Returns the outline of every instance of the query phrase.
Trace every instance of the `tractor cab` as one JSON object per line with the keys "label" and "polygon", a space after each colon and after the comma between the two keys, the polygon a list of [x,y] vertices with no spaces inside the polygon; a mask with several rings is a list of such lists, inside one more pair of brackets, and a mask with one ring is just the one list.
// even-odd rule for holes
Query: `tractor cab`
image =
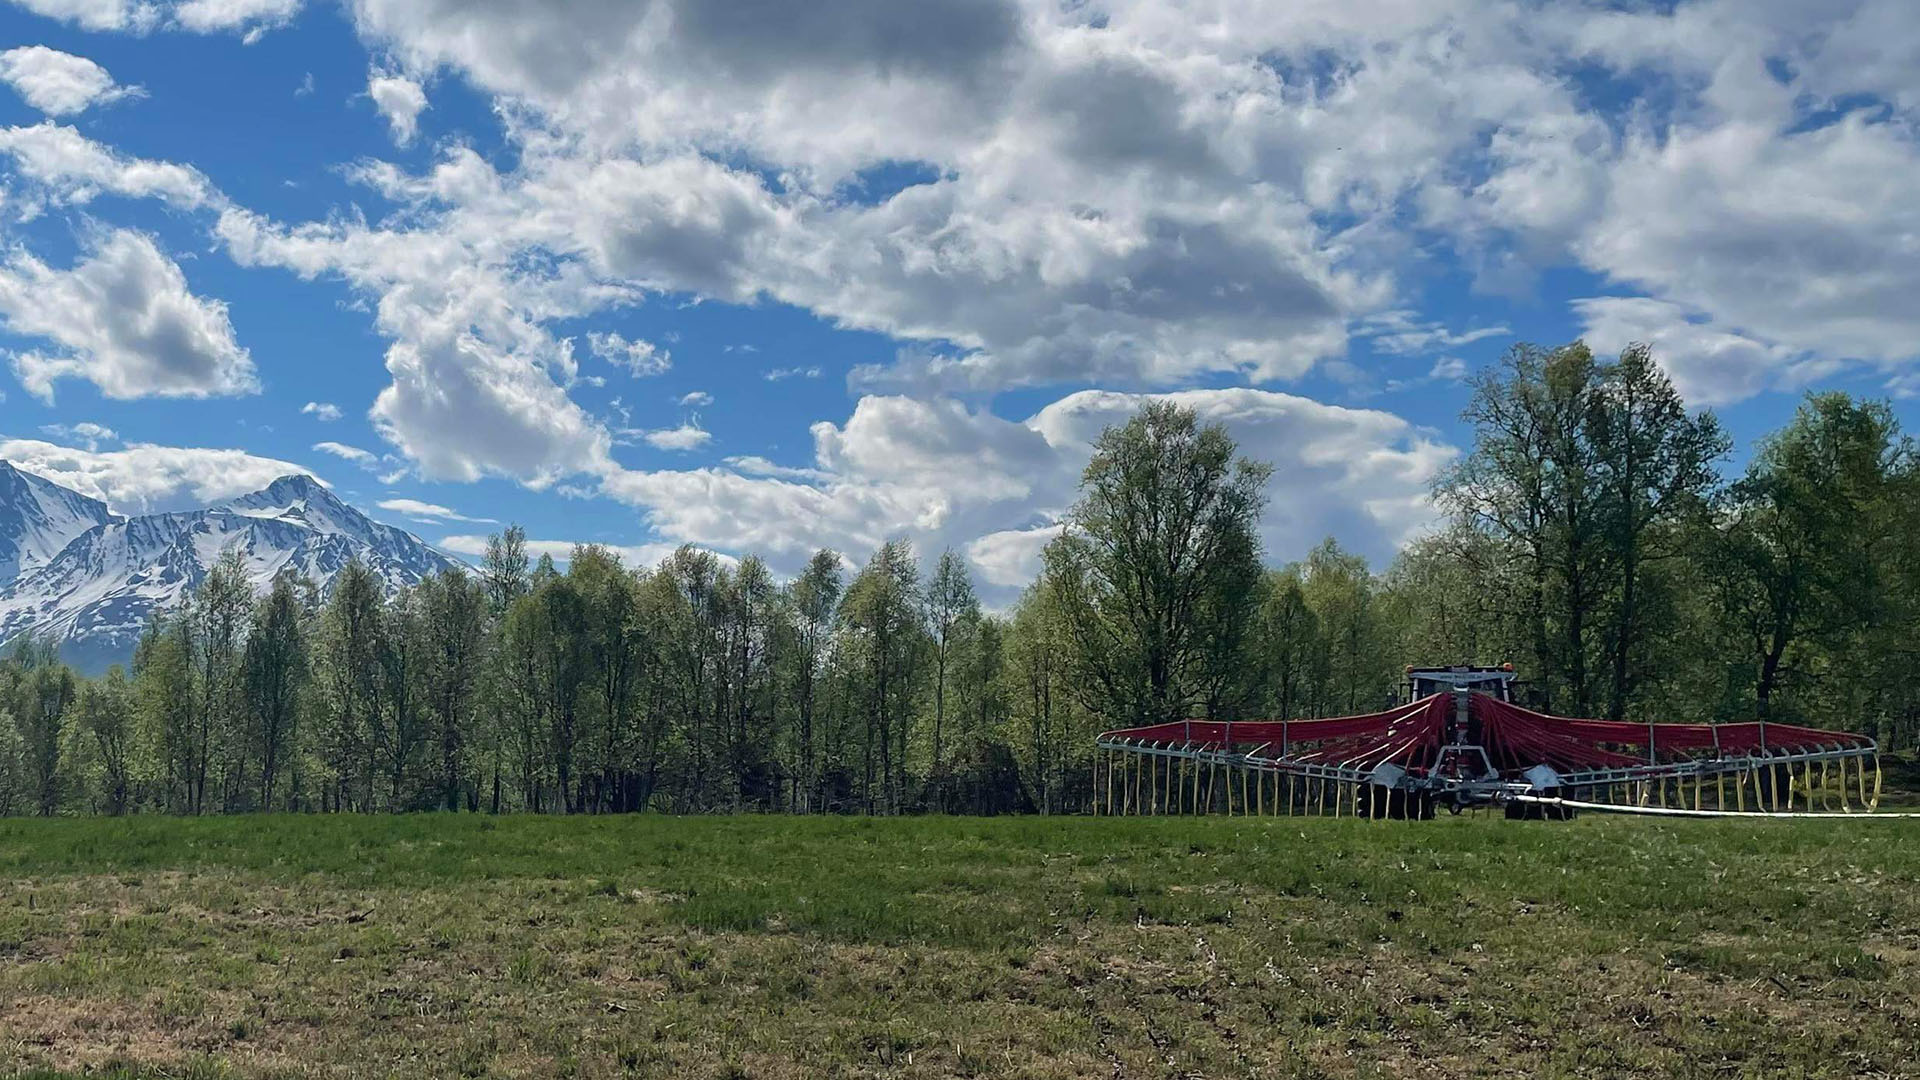
{"label": "tractor cab", "polygon": [[1478,691],[1507,702],[1512,702],[1512,685],[1516,676],[1511,663],[1496,666],[1405,667],[1404,700],[1409,702],[1438,693],[1451,692],[1463,695],[1468,692]]}

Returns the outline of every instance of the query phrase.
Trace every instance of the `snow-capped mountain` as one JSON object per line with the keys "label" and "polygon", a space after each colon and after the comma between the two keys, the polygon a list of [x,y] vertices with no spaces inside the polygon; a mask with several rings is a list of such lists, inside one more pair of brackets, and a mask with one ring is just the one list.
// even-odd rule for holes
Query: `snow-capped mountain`
{"label": "snow-capped mountain", "polygon": [[[153,613],[179,605],[225,551],[238,550],[256,591],[264,591],[277,573],[289,568],[328,591],[335,575],[356,556],[394,592],[443,569],[462,566],[411,534],[365,517],[308,476],[286,476],[264,489],[199,510],[118,517],[94,500],[7,467],[20,482],[9,485],[0,473],[0,535],[17,520],[34,524],[16,530],[23,569],[0,583],[0,643],[29,631],[58,638],[67,661],[92,672],[128,659],[142,627]],[[70,537],[50,555],[40,554],[64,528]],[[80,520],[88,512],[97,519],[88,524]]]}
{"label": "snow-capped mountain", "polygon": [[119,520],[103,503],[16,468],[0,460],[0,582],[8,581],[46,564],[75,537],[96,526]]}

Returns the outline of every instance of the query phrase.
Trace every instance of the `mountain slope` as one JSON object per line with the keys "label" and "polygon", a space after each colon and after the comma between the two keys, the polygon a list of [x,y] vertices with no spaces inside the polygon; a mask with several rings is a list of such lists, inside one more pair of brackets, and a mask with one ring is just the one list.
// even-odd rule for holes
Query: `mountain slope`
{"label": "mountain slope", "polygon": [[13,467],[10,463],[0,461],[0,582],[9,581],[50,561],[70,540],[93,527],[117,520],[104,503]]}
{"label": "mountain slope", "polygon": [[[0,642],[30,631],[58,639],[69,662],[91,672],[128,659],[142,627],[155,612],[172,610],[183,602],[224,552],[238,550],[255,591],[265,590],[276,574],[289,569],[313,581],[325,593],[340,570],[355,557],[368,566],[392,593],[440,570],[462,566],[405,531],[372,521],[309,477],[289,475],[262,490],[204,509],[107,520],[78,533],[53,555],[0,586]],[[0,517],[13,515],[13,506],[0,503]]]}

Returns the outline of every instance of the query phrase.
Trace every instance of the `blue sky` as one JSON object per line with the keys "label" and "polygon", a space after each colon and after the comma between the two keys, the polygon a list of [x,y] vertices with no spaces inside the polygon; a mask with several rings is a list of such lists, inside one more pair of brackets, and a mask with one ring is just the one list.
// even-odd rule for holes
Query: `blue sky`
{"label": "blue sky", "polygon": [[888,535],[967,553],[991,596],[1010,596],[1054,527],[1093,434],[1153,393],[1177,393],[1276,465],[1266,541],[1279,562],[1330,532],[1379,563],[1433,520],[1426,488],[1463,445],[1464,377],[1517,341],[1651,342],[1689,399],[1717,410],[1744,454],[1813,387],[1889,397],[1912,426],[1920,323],[1920,20],[1905,2],[1639,4],[1092,2],[932,0],[912,11],[877,0],[794,7],[741,0],[487,4],[457,0],[17,0],[0,8],[0,350],[8,353],[0,427],[6,457],[132,509],[202,503],[299,467],[379,516],[461,553],[507,520],[552,546],[607,542],[644,561],[684,541],[796,567],[813,546],[859,558]]}

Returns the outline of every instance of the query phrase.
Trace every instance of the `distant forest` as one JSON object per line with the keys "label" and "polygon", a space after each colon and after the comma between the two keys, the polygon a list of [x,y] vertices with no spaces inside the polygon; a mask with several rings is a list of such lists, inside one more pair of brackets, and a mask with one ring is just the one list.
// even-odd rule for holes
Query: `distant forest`
{"label": "distant forest", "polygon": [[446,572],[391,600],[362,567],[347,567],[327,594],[287,576],[256,598],[233,557],[217,565],[187,605],[147,628],[129,669],[83,680],[45,643],[19,641],[0,664],[0,814],[289,811],[1075,813],[1089,806],[1092,741],[1097,730],[1189,717],[1311,717],[1377,710],[1395,693],[1404,663],[1514,662],[1528,703],[1557,714],[1662,721],[1775,719],[1872,733],[1887,747],[1913,747],[1920,729],[1920,467],[1888,404],[1820,393],[1756,448],[1743,475],[1725,476],[1730,445],[1711,412],[1690,412],[1643,346],[1603,361],[1580,346],[1518,346],[1477,380],[1468,413],[1474,445],[1433,492],[1445,522],[1377,572],[1330,538],[1296,564],[1266,566],[1258,529],[1269,468],[1241,458],[1225,430],[1158,403],[1100,437],[1062,534],[1045,551],[1043,572],[1006,616],[981,611],[963,560],[949,550],[924,565],[905,541],[886,542],[857,568],[826,550],[783,585],[752,555],[733,563],[689,546],[654,567],[628,567],[604,548],[578,547],[561,573],[550,560],[529,561],[519,528],[498,534],[473,573]]}

